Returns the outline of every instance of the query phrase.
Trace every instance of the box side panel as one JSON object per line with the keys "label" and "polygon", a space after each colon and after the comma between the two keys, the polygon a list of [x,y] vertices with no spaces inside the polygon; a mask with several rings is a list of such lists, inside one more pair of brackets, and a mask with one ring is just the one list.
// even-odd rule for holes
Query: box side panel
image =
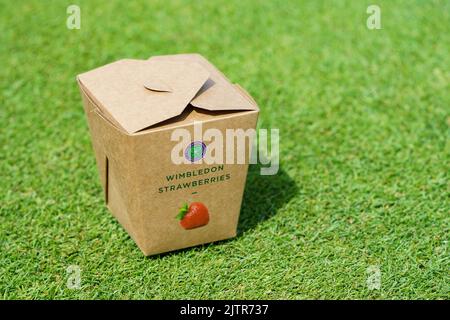
{"label": "box side panel", "polygon": [[[172,133],[177,129],[171,128],[154,132],[136,137],[135,152],[135,159],[136,169],[140,173],[137,180],[139,205],[135,218],[139,227],[136,231],[138,245],[146,255],[156,254],[234,237],[236,233],[248,168],[248,161],[250,153],[248,149],[249,139],[246,140],[245,148],[246,152],[244,164],[226,164],[218,159],[220,163],[209,164],[205,163],[206,159],[212,160],[214,154],[213,149],[217,152],[221,148],[225,156],[226,129],[254,129],[256,125],[258,112],[252,111],[238,114],[229,118],[221,118],[215,121],[210,121],[202,123],[202,133],[206,134],[208,129],[214,129],[210,133],[220,133],[224,139],[221,147],[216,139],[208,139],[204,136],[194,137],[194,126],[190,124],[177,128],[186,130],[191,136],[187,141],[171,141]],[[185,203],[190,204],[194,202],[200,202],[208,208],[209,220],[207,225],[193,229],[185,230],[176,218],[180,207]],[[206,151],[203,163],[196,162],[189,164],[174,164],[172,154],[174,147],[180,149],[183,156],[193,140],[205,143]],[[233,160],[238,160],[236,154]],[[217,142],[214,146],[213,141]]]}
{"label": "box side panel", "polygon": [[130,217],[133,211],[133,194],[134,187],[132,175],[134,171],[129,169],[132,158],[131,137],[123,133],[116,128],[100,114],[96,106],[85,92],[81,89],[81,93],[85,112],[87,117],[94,151],[101,183],[103,188],[105,201],[109,209],[113,215],[123,226],[133,239],[134,237],[134,229],[132,221]]}

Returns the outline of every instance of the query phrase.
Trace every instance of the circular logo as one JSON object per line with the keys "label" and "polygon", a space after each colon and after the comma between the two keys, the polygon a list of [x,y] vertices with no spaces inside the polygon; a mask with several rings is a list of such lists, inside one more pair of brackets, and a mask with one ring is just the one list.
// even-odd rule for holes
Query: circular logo
{"label": "circular logo", "polygon": [[195,162],[201,159],[205,156],[206,150],[206,146],[203,142],[199,141],[195,141],[190,144],[189,145],[185,150],[184,154],[186,159],[192,162]]}

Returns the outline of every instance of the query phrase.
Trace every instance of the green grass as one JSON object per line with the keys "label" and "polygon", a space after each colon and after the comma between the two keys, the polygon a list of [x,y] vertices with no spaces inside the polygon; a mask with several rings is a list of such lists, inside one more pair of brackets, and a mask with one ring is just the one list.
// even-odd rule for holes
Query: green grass
{"label": "green grass", "polygon": [[[443,1],[169,1],[76,1],[81,7],[81,30],[66,29],[66,7],[74,1],[4,1],[0,5],[0,298],[57,298],[182,299],[186,298],[389,299],[449,299],[449,220],[450,2]],[[182,52],[200,52],[253,95],[261,107],[259,127],[281,129],[281,171],[276,177],[260,176],[254,166],[249,173],[237,239],[145,259],[130,238],[104,207],[86,121],[75,79],[76,74],[122,58],[138,58]],[[366,29],[366,7],[375,2],[382,9],[382,30]],[[82,288],[76,291],[66,287],[68,265],[78,265],[82,270]],[[374,265],[381,270],[381,289],[368,289],[366,270]]]}

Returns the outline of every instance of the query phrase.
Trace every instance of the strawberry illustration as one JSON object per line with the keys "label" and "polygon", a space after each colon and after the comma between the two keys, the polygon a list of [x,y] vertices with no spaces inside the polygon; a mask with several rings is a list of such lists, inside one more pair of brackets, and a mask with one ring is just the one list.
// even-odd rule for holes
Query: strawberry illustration
{"label": "strawberry illustration", "polygon": [[207,207],[203,203],[199,202],[192,202],[189,207],[186,202],[180,210],[178,215],[175,217],[180,221],[180,225],[186,230],[195,228],[203,226],[209,223],[209,215]]}

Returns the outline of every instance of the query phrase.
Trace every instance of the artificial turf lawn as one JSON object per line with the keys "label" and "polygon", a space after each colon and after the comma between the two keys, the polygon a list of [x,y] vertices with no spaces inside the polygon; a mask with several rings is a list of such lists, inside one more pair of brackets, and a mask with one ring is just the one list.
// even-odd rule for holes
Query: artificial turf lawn
{"label": "artificial turf lawn", "polygon": [[[66,8],[73,1],[7,1],[0,2],[0,176],[0,298],[318,298],[440,298],[449,299],[449,206],[450,1],[440,1],[160,1],[76,1],[81,8],[81,30],[66,29]],[[125,57],[143,59],[152,55],[199,51],[237,82],[245,86],[261,107],[259,128],[280,128],[281,144],[281,170],[277,176],[260,176],[256,166],[250,170],[236,239],[146,259],[104,206],[88,130],[75,78],[79,73]],[[382,30],[368,30],[366,7],[374,2],[381,7]],[[68,265],[81,267],[81,290],[71,290],[66,287]],[[381,271],[381,288],[369,290],[366,270],[374,267]]]}

